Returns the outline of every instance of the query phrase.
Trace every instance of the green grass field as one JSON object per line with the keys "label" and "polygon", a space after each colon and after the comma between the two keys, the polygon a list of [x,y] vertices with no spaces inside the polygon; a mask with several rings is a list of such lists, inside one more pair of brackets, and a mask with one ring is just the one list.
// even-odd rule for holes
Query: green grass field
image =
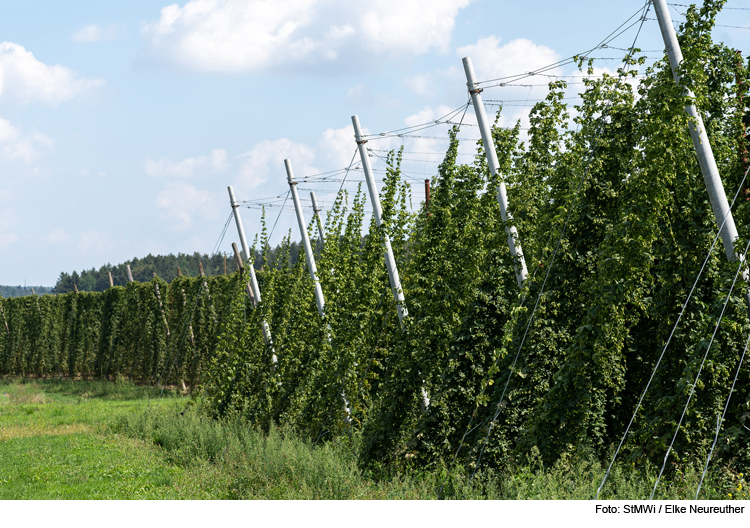
{"label": "green grass field", "polygon": [[[358,470],[356,437],[314,447],[287,431],[275,429],[264,435],[239,422],[218,422],[201,416],[188,398],[167,390],[161,397],[158,390],[124,383],[47,380],[0,380],[0,499],[435,499],[445,479],[445,471],[417,472],[377,479]],[[503,474],[487,473],[479,476],[470,487],[465,474],[450,474],[445,487],[446,498],[471,499],[592,499],[604,471],[595,461],[564,459],[553,468],[544,468],[536,459]],[[654,479],[651,472],[617,466],[610,478],[604,498],[647,499]],[[749,498],[743,474],[720,469],[711,473],[701,498],[724,499]],[[692,499],[700,474],[687,470],[661,485],[658,498]]]}

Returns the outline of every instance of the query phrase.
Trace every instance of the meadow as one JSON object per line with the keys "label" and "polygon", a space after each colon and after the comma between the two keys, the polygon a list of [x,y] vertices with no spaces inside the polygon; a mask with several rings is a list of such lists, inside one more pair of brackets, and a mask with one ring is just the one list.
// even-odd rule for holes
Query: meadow
{"label": "meadow", "polygon": [[[314,446],[290,430],[273,427],[265,433],[255,429],[239,418],[211,419],[202,414],[200,400],[182,395],[176,390],[137,386],[130,382],[47,380],[17,378],[0,380],[0,500],[37,499],[437,499],[441,493],[445,499],[592,499],[605,471],[592,456],[564,458],[547,468],[534,453],[523,463],[497,471],[478,473],[472,483],[464,472],[446,473],[445,468],[417,469],[398,474],[374,470],[363,471],[357,466],[359,443],[357,436],[345,436]],[[655,475],[653,468],[614,467],[604,499],[640,499],[648,497]],[[720,499],[749,499],[745,477],[722,468],[710,473],[701,498]],[[701,473],[689,468],[679,472],[659,490],[658,499],[692,499]]]}

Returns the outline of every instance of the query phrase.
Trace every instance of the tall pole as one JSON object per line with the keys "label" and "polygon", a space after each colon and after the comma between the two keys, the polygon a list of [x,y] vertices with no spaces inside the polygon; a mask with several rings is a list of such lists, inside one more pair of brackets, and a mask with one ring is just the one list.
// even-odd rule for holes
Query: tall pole
{"label": "tall pole", "polygon": [[[734,242],[738,237],[738,232],[729,205],[705,128],[703,121],[694,104],[690,104],[685,107],[685,112],[690,116],[689,129],[701,170],[718,227],[724,226],[721,230],[721,236],[727,258],[730,262],[737,258],[734,249]],[[681,77],[679,71],[683,58],[668,8],[666,0],[651,0],[654,6],[675,81],[679,84]],[[693,98],[695,94],[687,88],[685,92],[688,97]]]}
{"label": "tall pole", "polygon": [[[251,280],[252,293],[256,303],[260,304],[261,300],[261,296],[259,287],[254,269],[254,264],[251,260],[251,257],[244,230],[239,212],[239,206],[236,201],[232,186],[228,186],[228,190],[230,201],[233,211],[233,215],[235,219],[239,237],[248,267]],[[272,340],[269,326],[264,319],[262,325],[264,339],[267,346],[272,346]]]}
{"label": "tall pole", "polygon": [[324,307],[325,303],[322,290],[319,279],[306,224],[300,203],[296,187],[297,183],[294,179],[291,163],[289,159],[285,159],[284,162],[286,169],[288,182],[293,200],[302,240],[307,260],[308,268],[314,284],[316,303],[320,316],[324,317]]}
{"label": "tall pole", "polygon": [[[743,261],[744,257],[735,253],[734,243],[738,238],[737,230],[719,173],[702,118],[694,104],[685,105],[685,111],[689,117],[689,129],[716,221],[717,227],[721,229],[720,233],[727,258],[730,262],[739,259]],[[679,71],[683,58],[667,5],[666,0],[652,0],[655,10],[675,81],[679,84],[681,77]],[[742,272],[743,280],[747,283],[750,278],[750,272],[745,268]],[[745,291],[746,304],[750,310],[750,288]],[[692,100],[694,93],[686,88],[685,92]]]}
{"label": "tall pole", "polygon": [[[378,191],[375,183],[370,164],[367,149],[364,144],[368,141],[363,139],[358,116],[354,115],[352,119],[356,139],[368,188],[369,193],[373,207],[373,212],[378,226],[382,226],[382,208],[380,203]],[[398,313],[399,320],[403,323],[403,320],[408,314],[397,268],[391,245],[390,239],[388,234],[384,232],[383,245],[385,249],[385,258],[391,286]]]}
{"label": "tall pole", "polygon": [[325,242],[325,237],[319,212],[322,210],[318,206],[315,193],[312,191],[310,192],[311,200],[313,205],[313,209],[316,220],[319,233],[319,238],[321,246],[323,246]]}
{"label": "tall pole", "polygon": [[[471,96],[489,167],[490,172],[493,176],[499,174],[499,163],[491,133],[489,123],[480,93],[482,89],[476,88],[476,78],[470,57],[464,57],[462,60],[467,80],[468,90]],[[506,187],[501,177],[498,189],[497,198],[500,206],[502,221],[504,222],[511,254],[514,259],[514,267],[519,287],[523,286],[528,274],[524,256],[518,238],[517,228],[512,224],[513,218],[508,208]]]}

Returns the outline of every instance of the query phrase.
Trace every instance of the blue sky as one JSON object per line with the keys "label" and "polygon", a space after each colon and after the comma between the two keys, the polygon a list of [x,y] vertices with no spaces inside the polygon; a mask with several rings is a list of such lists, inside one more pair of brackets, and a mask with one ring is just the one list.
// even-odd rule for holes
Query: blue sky
{"label": "blue sky", "polygon": [[[0,284],[53,285],[61,271],[81,270],[152,253],[211,252],[230,213],[226,185],[233,185],[239,200],[265,200],[287,193],[283,159],[291,158],[297,178],[347,167],[355,151],[350,118],[356,113],[371,134],[429,122],[467,102],[461,57],[471,55],[479,80],[529,71],[591,48],[643,6],[642,0],[623,1],[375,0],[354,3],[335,0],[196,0],[174,4],[139,0],[98,2],[1,1],[0,6],[0,211]],[[422,180],[433,172],[445,147],[446,125],[439,125],[407,138],[381,138],[370,142],[371,148],[383,151],[405,144],[406,172],[414,183],[414,207],[423,199]],[[750,27],[750,1],[730,0],[713,37],[750,54],[750,30],[722,26]],[[488,101],[506,101],[502,122],[509,125],[527,116],[530,106],[546,92],[543,86],[487,88],[483,95]],[[637,44],[651,57],[660,57],[663,46],[655,20],[645,22]],[[309,206],[308,190],[315,190],[324,209],[341,183],[304,180],[300,185],[302,201]],[[269,223],[278,222],[273,241],[297,226],[288,202],[286,209],[268,208]],[[259,210],[241,209],[249,238],[259,229]],[[611,44],[625,49],[632,43],[637,27],[633,27]],[[344,187],[353,190],[363,176],[355,169]],[[228,251],[237,234],[231,228],[219,250]],[[596,56],[619,58],[623,51],[598,49]],[[556,75],[576,75],[570,64],[552,71]],[[600,71],[617,69],[618,60],[603,60]],[[468,140],[479,136],[469,125],[461,135]],[[671,14],[678,21],[683,7],[676,5]],[[537,76],[532,82],[542,85],[551,79]],[[568,95],[575,98],[577,85],[572,84]],[[464,122],[474,122],[470,108]],[[467,141],[466,162],[472,145]],[[384,165],[374,158],[376,170]]]}

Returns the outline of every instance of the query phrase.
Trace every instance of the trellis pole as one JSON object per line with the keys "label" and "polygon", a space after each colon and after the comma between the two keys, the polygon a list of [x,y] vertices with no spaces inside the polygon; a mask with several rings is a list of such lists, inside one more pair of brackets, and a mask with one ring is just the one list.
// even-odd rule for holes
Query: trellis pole
{"label": "trellis pole", "polygon": [[302,241],[306,256],[309,271],[314,284],[316,302],[319,314],[323,319],[325,302],[322,290],[318,276],[314,257],[303,213],[296,188],[297,183],[294,179],[291,163],[289,159],[285,159],[284,162],[287,175],[287,179],[290,189],[299,226]]}
{"label": "trellis pole", "polygon": [[[499,163],[487,116],[480,93],[482,89],[476,87],[476,78],[470,56],[462,59],[467,81],[468,90],[471,96],[481,135],[490,172],[493,176],[499,174]],[[521,246],[518,240],[518,233],[516,227],[512,224],[513,218],[508,208],[508,204],[506,187],[501,176],[497,194],[497,198],[500,206],[502,220],[505,225],[505,229],[511,254],[514,259],[514,266],[518,284],[521,288],[528,275],[528,272]]]}
{"label": "trellis pole", "polygon": [[[356,140],[369,193],[373,208],[373,214],[379,227],[382,226],[382,209],[377,188],[375,182],[369,160],[367,149],[365,146],[367,140],[363,139],[358,116],[354,115],[352,119]],[[383,233],[383,243],[385,250],[385,257],[390,283],[397,309],[399,320],[403,325],[403,320],[408,314],[405,304],[405,300],[400,281],[399,275],[392,249],[389,234]]]}
{"label": "trellis pole", "polygon": [[[690,116],[689,129],[701,170],[708,192],[710,201],[718,227],[722,226],[721,236],[727,258],[731,261],[736,259],[734,248],[734,242],[738,237],[738,233],[720,177],[718,169],[702,119],[694,104],[690,104],[685,107],[685,112]],[[675,81],[679,84],[681,77],[679,71],[683,58],[668,8],[666,0],[651,0],[654,6]],[[688,97],[693,98],[695,93],[686,88],[685,93]]]}
{"label": "trellis pole", "polygon": [[[743,256],[736,253],[734,247],[734,243],[738,238],[738,232],[722,182],[702,118],[695,105],[691,103],[685,106],[685,111],[689,117],[689,131],[692,139],[717,225],[721,229],[720,234],[727,259],[731,262],[738,259],[743,260]],[[683,61],[683,55],[674,29],[666,0],[652,0],[655,10],[675,81],[678,85],[681,79],[680,68]],[[750,277],[747,268],[741,272],[743,278],[746,283]],[[685,89],[685,93],[689,98],[694,99],[694,93],[689,89]],[[750,308],[750,289],[745,294],[746,302]]]}
{"label": "trellis pole", "polygon": [[[252,261],[244,230],[239,212],[239,206],[236,201],[232,186],[228,186],[228,191],[230,199],[230,203],[233,210],[233,215],[235,219],[238,233],[249,271],[253,296],[258,305],[261,301],[261,296],[259,287],[254,269],[254,264]],[[265,320],[262,320],[262,327],[264,340],[267,346],[272,346],[272,340],[269,326]]]}
{"label": "trellis pole", "polygon": [[313,205],[313,209],[319,233],[319,237],[320,243],[322,248],[325,242],[325,237],[320,216],[320,212],[321,210],[318,206],[316,198],[314,191],[310,191],[311,200]]}
{"label": "trellis pole", "polygon": [[[241,274],[244,274],[244,266],[238,249],[236,243],[232,242],[232,247],[234,254],[236,265]],[[250,284],[246,282],[246,293],[250,301],[253,308],[256,308],[257,306]]]}
{"label": "trellis pole", "polygon": [[[292,196],[301,236],[307,260],[308,268],[314,284],[316,303],[320,317],[324,319],[324,310],[325,302],[317,271],[314,257],[304,216],[299,199],[296,187],[297,183],[294,178],[290,160],[285,158],[284,162],[287,174],[287,178]],[[343,408],[345,416],[345,421],[347,424],[351,423],[351,413],[350,404],[343,391],[341,395]],[[314,192],[310,192],[313,203],[314,213],[317,218],[317,207]],[[318,226],[322,244],[323,242],[323,232],[318,216]],[[327,338],[330,343],[331,340],[330,327],[327,324]]]}
{"label": "trellis pole", "polygon": [[[365,144],[367,140],[363,139],[358,116],[352,116],[353,126],[364,173],[373,207],[373,212],[378,226],[382,227],[382,209],[377,188],[375,182],[369,160],[369,156]],[[399,321],[403,326],[403,320],[408,314],[397,267],[388,233],[383,233],[383,245],[385,249],[385,258],[391,287],[396,305]],[[423,411],[428,410],[430,403],[430,398],[423,385],[421,389]]]}

